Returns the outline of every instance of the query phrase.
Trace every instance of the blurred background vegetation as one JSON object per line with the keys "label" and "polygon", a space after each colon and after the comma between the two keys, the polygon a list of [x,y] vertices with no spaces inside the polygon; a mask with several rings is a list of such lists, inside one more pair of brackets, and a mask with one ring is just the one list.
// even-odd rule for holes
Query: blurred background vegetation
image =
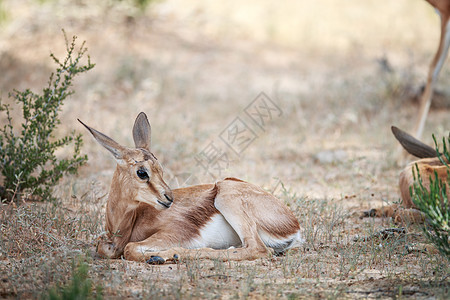
{"label": "blurred background vegetation", "polygon": [[[257,131],[258,139],[219,176],[232,175],[255,181],[261,186],[282,177],[287,184],[300,192],[313,195],[337,196],[354,193],[354,189],[341,174],[342,164],[364,182],[385,191],[396,191],[396,187],[373,175],[390,166],[392,152],[396,145],[389,130],[391,124],[410,130],[417,108],[413,100],[425,80],[427,70],[439,38],[439,18],[428,4],[423,0],[365,1],[350,0],[337,4],[332,0],[308,1],[229,1],[222,3],[207,1],[173,0],[143,1],[23,0],[11,1],[1,0],[2,19],[0,34],[0,94],[4,100],[13,89],[42,90],[53,67],[49,58],[50,51],[60,58],[65,54],[60,32],[63,27],[69,36],[77,35],[81,41],[86,41],[92,61],[97,65],[93,71],[78,79],[74,86],[75,94],[66,104],[61,114],[62,124],[55,135],[83,130],[76,122],[76,117],[131,146],[130,123],[141,110],[147,113],[154,129],[154,153],[163,160],[169,176],[186,172],[198,172],[201,182],[213,179],[196,165],[195,156],[220,134],[233,119],[261,92],[265,92],[283,110],[283,116],[264,131]],[[103,176],[107,182],[115,163],[89,139],[83,150],[92,158],[82,175]],[[431,133],[444,134],[449,122],[442,108],[432,111],[424,136],[431,144]],[[438,88],[445,93],[450,68],[444,67]],[[326,151],[324,160],[332,163],[313,172],[313,167],[322,162],[320,151]],[[370,166],[352,166],[351,161],[367,162]],[[4,116],[0,116],[0,123],[5,124]]]}

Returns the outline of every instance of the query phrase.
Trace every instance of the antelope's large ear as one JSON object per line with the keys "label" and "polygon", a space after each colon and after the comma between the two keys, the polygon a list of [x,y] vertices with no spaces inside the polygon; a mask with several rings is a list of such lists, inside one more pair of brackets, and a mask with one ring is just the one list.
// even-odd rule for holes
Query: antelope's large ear
{"label": "antelope's large ear", "polygon": [[440,155],[436,150],[420,141],[404,131],[394,126],[391,126],[391,130],[395,137],[406,151],[416,157],[421,158],[429,158],[436,157]]}
{"label": "antelope's large ear", "polygon": [[120,160],[123,158],[123,154],[126,149],[126,148],[120,145],[116,142],[107,136],[100,132],[88,126],[81,121],[81,120],[77,119],[81,124],[85,126],[98,142],[109,151],[111,152],[116,159],[116,160]]}
{"label": "antelope's large ear", "polygon": [[151,141],[151,127],[147,117],[145,113],[141,112],[137,117],[134,124],[132,133],[136,148],[142,148],[147,150],[150,151]]}

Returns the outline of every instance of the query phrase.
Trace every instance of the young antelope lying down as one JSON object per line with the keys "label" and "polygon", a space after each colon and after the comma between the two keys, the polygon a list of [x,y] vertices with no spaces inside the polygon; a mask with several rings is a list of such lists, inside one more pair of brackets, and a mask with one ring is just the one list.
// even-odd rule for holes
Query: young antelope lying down
{"label": "young antelope lying down", "polygon": [[129,260],[158,263],[183,257],[229,260],[252,260],[273,253],[282,253],[289,249],[300,246],[303,242],[298,221],[286,205],[277,198],[256,186],[235,178],[226,178],[215,183],[193,186],[171,190],[164,180],[162,167],[151,151],[151,127],[145,114],[141,113],[137,116],[132,132],[136,148],[123,147],[105,135],[81,122],[101,145],[111,152],[117,162],[107,202],[106,215],[107,240],[99,242],[97,249],[99,255],[110,258],[117,258],[122,255]]}

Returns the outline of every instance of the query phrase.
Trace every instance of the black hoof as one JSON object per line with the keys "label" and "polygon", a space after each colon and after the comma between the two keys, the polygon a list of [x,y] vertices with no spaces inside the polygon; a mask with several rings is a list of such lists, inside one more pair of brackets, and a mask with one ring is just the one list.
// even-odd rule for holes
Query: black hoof
{"label": "black hoof", "polygon": [[156,256],[151,256],[151,258],[146,261],[149,264],[157,265],[160,264],[164,264],[165,262],[165,261],[162,257]]}
{"label": "black hoof", "polygon": [[371,209],[368,211],[364,211],[362,215],[362,217],[375,217],[376,215],[377,210],[375,209]]}

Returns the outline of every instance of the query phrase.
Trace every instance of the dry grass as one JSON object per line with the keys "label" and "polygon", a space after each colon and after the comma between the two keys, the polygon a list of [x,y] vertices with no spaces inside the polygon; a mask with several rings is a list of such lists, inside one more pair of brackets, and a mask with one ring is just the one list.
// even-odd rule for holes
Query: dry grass
{"label": "dry grass", "polygon": [[[437,255],[421,250],[429,248],[417,228],[408,228],[407,233],[382,240],[376,238],[354,241],[355,236],[365,237],[392,225],[389,220],[358,219],[360,210],[398,200],[397,177],[400,170],[393,157],[396,145],[389,129],[391,123],[410,130],[417,108],[408,98],[422,84],[438,38],[438,18],[424,1],[344,1],[338,5],[334,0],[306,1],[229,1],[225,2],[167,0],[154,3],[145,14],[124,3],[79,1],[5,1],[0,2],[9,18],[0,24],[0,92],[4,101],[12,88],[41,90],[53,68],[48,54],[64,55],[64,45],[61,28],[87,42],[92,61],[98,64],[90,73],[76,81],[76,93],[67,103],[62,113],[61,135],[74,129],[83,132],[76,117],[127,145],[132,145],[131,129],[135,116],[141,111],[148,113],[153,130],[153,152],[164,163],[169,181],[193,172],[199,182],[213,179],[196,165],[195,156],[212,142],[227,150],[218,135],[238,116],[252,125],[244,110],[260,92],[265,92],[281,109],[283,115],[274,118],[264,129],[251,125],[258,137],[240,156],[229,154],[233,161],[219,176],[232,175],[263,186],[282,198],[296,212],[307,240],[305,247],[283,256],[248,262],[186,261],[176,265],[153,266],[120,260],[113,261],[89,259],[90,275],[95,285],[102,285],[106,297],[177,298],[391,298],[395,297],[447,298],[449,293],[449,263]],[[84,150],[91,160],[77,177],[64,179],[55,191],[59,201],[53,204],[29,203],[18,206],[3,206],[1,212],[0,271],[0,297],[11,298],[37,297],[50,287],[69,279],[73,260],[90,255],[98,235],[102,233],[104,208],[114,163],[107,153],[86,135]],[[445,135],[450,123],[445,109],[432,111],[425,132],[426,142],[431,143],[431,133]],[[450,70],[444,67],[439,86],[445,87]]]}

